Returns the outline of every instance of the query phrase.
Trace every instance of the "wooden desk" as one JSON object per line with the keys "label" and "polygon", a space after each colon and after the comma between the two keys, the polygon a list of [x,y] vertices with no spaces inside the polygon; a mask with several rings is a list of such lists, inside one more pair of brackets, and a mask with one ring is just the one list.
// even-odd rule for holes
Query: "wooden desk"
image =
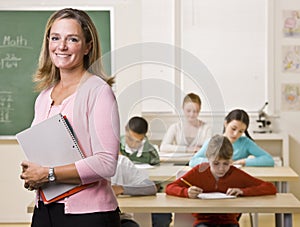
{"label": "wooden desk", "polygon": [[[280,213],[284,214],[284,227],[291,227],[293,223],[292,214],[296,213],[300,213],[300,202],[292,193],[278,193],[277,195],[269,196],[247,197],[239,197],[235,199],[211,200],[189,199],[165,195],[165,193],[159,193],[155,196],[130,196],[118,197],[119,206],[122,212],[133,213],[166,213],[170,212],[177,213],[199,213],[203,212],[208,213],[272,213],[276,214]],[[28,213],[32,213],[34,206],[33,201],[27,208]],[[280,226],[280,223],[276,223],[277,226]]]}
{"label": "wooden desk", "polygon": [[[284,227],[291,227],[293,223],[292,218],[292,213],[300,213],[300,202],[293,194],[287,193],[280,193],[275,196],[244,197],[240,197],[235,199],[213,200],[207,200],[189,199],[165,195],[164,193],[160,193],[156,196],[132,197],[124,197],[118,198],[119,206],[123,212],[142,213],[165,213],[169,212],[178,213],[192,213],[196,212],[201,213],[201,212],[210,213],[272,213],[276,214],[280,213],[284,214]],[[276,226],[282,226],[282,223],[278,223],[281,219],[276,219]]]}
{"label": "wooden desk", "polygon": [[194,155],[194,153],[174,153],[160,152],[159,155],[160,155],[160,159],[161,163],[166,163],[179,164],[183,165],[188,164],[191,159]]}
{"label": "wooden desk", "polygon": [[[283,166],[279,167],[242,167],[241,169],[253,176],[266,181],[273,182],[283,182],[285,188],[287,182],[296,181],[298,180],[299,176],[293,169],[287,166]],[[184,166],[176,165],[169,163],[161,163],[161,164],[152,168],[146,170],[148,173],[149,177],[152,181],[165,182],[171,182],[176,180],[176,175],[178,171],[187,171],[191,168],[188,166]],[[287,189],[283,189],[286,193]]]}

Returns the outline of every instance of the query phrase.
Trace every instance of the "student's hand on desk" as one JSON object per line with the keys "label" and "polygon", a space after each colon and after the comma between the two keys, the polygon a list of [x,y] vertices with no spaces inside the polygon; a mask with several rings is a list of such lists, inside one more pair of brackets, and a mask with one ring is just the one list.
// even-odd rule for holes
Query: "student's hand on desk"
{"label": "student's hand on desk", "polygon": [[24,180],[24,187],[29,190],[32,190],[37,189],[45,183],[48,182],[48,169],[47,167],[43,167],[37,164],[31,162],[25,161],[24,160],[21,164],[22,168],[22,173],[20,176],[20,178]]}
{"label": "student's hand on desk", "polygon": [[200,188],[195,186],[192,186],[188,188],[188,197],[191,198],[197,198],[198,194],[202,193],[204,191]]}
{"label": "student's hand on desk", "polygon": [[124,189],[123,186],[117,185],[112,185],[112,188],[116,196],[120,195],[124,193]]}
{"label": "student's hand on desk", "polygon": [[228,195],[232,195],[236,196],[243,195],[243,191],[241,189],[237,188],[228,188],[226,194]]}
{"label": "student's hand on desk", "polygon": [[190,146],[192,147],[187,147],[187,148],[186,152],[191,153],[195,153],[202,147],[198,146]]}
{"label": "student's hand on desk", "polygon": [[236,160],[231,164],[236,165],[240,165],[245,166],[245,159],[238,159],[240,160]]}

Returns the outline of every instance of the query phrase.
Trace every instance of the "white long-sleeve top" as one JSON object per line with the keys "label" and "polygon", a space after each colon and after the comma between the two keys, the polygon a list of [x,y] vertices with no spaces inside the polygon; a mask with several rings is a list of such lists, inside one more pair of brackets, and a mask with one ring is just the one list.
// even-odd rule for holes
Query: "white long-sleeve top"
{"label": "white long-sleeve top", "polygon": [[183,126],[182,122],[173,123],[168,129],[161,143],[160,147],[160,151],[163,152],[180,152],[178,153],[186,152],[188,147],[194,147],[198,146],[201,147],[205,141],[211,137],[212,135],[211,127],[206,123],[202,121],[199,120],[201,124],[199,125],[201,125],[198,130],[197,134],[191,142],[188,141],[184,133]]}
{"label": "white long-sleeve top", "polygon": [[156,194],[157,190],[155,184],[149,179],[148,174],[144,171],[140,169],[138,169],[130,159],[122,155],[119,155],[118,163],[115,175],[111,178],[111,184],[114,185],[119,185],[123,186],[124,190],[123,194],[126,195],[151,195]]}

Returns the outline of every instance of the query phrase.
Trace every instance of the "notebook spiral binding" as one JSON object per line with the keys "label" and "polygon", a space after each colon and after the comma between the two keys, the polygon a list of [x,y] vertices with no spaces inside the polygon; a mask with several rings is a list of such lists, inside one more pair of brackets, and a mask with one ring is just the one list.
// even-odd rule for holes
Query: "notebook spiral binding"
{"label": "notebook spiral binding", "polygon": [[71,136],[73,141],[74,141],[74,145],[75,145],[77,150],[80,154],[83,159],[85,158],[85,156],[81,150],[77,142],[77,140],[75,136],[74,131],[72,127],[67,118],[60,113],[60,119],[63,123]]}

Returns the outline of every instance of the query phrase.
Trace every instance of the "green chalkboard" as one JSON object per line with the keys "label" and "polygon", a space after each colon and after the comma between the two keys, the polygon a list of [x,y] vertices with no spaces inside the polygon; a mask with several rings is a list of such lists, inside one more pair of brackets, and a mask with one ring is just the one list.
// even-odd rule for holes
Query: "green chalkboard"
{"label": "green chalkboard", "polygon": [[[34,113],[34,103],[35,99],[38,94],[33,92],[32,76],[36,69],[42,42],[45,26],[49,17],[54,11],[0,11],[0,136],[13,136],[18,132],[30,126]],[[98,30],[102,47],[102,54],[111,51],[111,29],[110,18],[111,14],[110,10],[98,10],[96,11],[87,11],[93,20]],[[106,72],[110,74],[111,63],[106,61],[104,65]]]}

